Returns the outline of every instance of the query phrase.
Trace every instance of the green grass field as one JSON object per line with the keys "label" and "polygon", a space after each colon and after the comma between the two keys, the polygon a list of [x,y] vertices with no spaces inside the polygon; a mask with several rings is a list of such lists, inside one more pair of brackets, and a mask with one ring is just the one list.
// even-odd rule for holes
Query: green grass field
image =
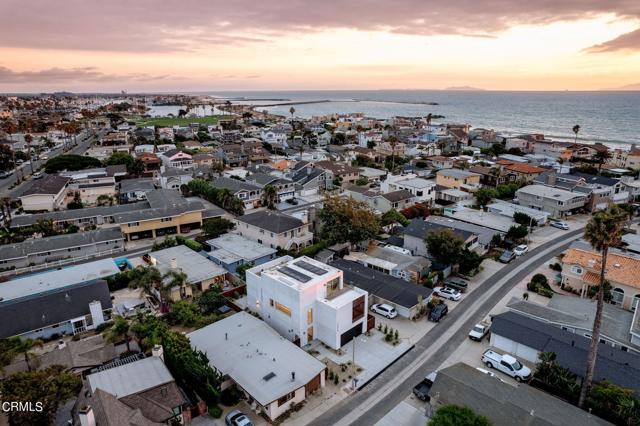
{"label": "green grass field", "polygon": [[166,117],[144,118],[136,121],[136,125],[139,127],[151,126],[166,127],[170,127],[175,125],[186,126],[192,123],[197,123],[205,125],[212,125],[217,123],[222,120],[230,120],[234,118],[234,116],[228,115],[215,115],[217,116],[195,117],[188,118]]}

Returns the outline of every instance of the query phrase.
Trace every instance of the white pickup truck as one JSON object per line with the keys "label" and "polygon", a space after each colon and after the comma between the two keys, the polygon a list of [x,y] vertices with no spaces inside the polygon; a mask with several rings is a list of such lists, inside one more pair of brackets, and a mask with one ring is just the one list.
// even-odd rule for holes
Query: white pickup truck
{"label": "white pickup truck", "polygon": [[515,358],[507,354],[501,354],[490,349],[485,351],[482,357],[482,362],[489,368],[493,368],[506,374],[516,379],[518,382],[527,381],[531,378],[531,370],[527,367],[523,365]]}
{"label": "white pickup truck", "polygon": [[488,334],[490,329],[490,325],[489,324],[485,322],[481,322],[481,323],[476,324],[470,332],[469,331],[468,337],[472,340],[476,341],[480,341]]}

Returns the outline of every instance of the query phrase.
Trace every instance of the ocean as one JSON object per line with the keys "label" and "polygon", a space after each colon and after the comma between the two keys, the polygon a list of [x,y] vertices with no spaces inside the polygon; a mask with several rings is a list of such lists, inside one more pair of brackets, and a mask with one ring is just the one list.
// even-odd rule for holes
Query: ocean
{"label": "ocean", "polygon": [[[349,113],[360,112],[376,118],[386,118],[394,116],[425,116],[429,113],[445,116],[444,119],[433,120],[434,123],[446,122],[467,123],[474,127],[493,129],[500,132],[513,134],[522,133],[543,133],[549,138],[559,140],[574,140],[573,126],[577,124],[581,126],[577,141],[588,143],[600,142],[614,146],[628,146],[633,143],[640,144],[640,92],[538,92],[419,90],[376,90],[320,91],[225,91],[207,93],[213,96],[235,99],[244,98],[242,103],[265,104],[327,100],[331,102],[293,105],[295,111],[294,115],[302,118],[333,113]],[[291,104],[261,108],[276,114],[288,116]]]}

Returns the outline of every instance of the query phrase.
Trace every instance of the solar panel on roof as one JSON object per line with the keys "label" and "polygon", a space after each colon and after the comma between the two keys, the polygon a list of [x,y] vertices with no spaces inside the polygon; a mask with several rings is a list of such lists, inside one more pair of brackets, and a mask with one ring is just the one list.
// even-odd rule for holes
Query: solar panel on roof
{"label": "solar panel on roof", "polygon": [[272,378],[276,376],[277,375],[273,372],[271,372],[269,373],[263,377],[263,380],[268,381]]}
{"label": "solar panel on roof", "polygon": [[287,266],[284,266],[279,269],[279,271],[288,276],[301,282],[305,283],[311,280],[311,277],[308,276],[302,273]]}
{"label": "solar panel on roof", "polygon": [[301,260],[294,262],[294,266],[295,265],[312,273],[316,275],[322,275],[328,272],[327,270],[323,269],[303,260]]}

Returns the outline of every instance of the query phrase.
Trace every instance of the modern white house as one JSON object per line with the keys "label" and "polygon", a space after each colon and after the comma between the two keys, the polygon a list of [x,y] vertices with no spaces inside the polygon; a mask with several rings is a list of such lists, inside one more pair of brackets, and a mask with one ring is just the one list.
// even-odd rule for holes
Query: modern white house
{"label": "modern white house", "polygon": [[435,186],[436,184],[434,180],[430,180],[418,177],[395,181],[388,184],[389,191],[394,191],[403,190],[411,192],[415,198],[415,202],[419,202],[431,204],[435,201],[435,193],[436,195]]}
{"label": "modern white house", "polygon": [[287,140],[287,133],[279,129],[275,129],[266,129],[261,132],[261,137],[263,141],[272,145],[277,145],[286,148],[288,147]]}
{"label": "modern white house", "polygon": [[23,192],[19,197],[24,211],[47,211],[51,212],[59,209],[63,207],[66,198],[68,185],[71,180],[70,178],[56,175],[46,175],[43,179],[33,181],[32,185]]}
{"label": "modern white house", "polygon": [[285,256],[247,270],[246,274],[248,307],[252,311],[260,315],[266,322],[283,336],[303,347],[316,338],[333,349],[338,349],[356,336],[366,332],[367,322],[368,292],[355,287],[345,286],[341,270],[305,256],[295,259],[290,256]]}

